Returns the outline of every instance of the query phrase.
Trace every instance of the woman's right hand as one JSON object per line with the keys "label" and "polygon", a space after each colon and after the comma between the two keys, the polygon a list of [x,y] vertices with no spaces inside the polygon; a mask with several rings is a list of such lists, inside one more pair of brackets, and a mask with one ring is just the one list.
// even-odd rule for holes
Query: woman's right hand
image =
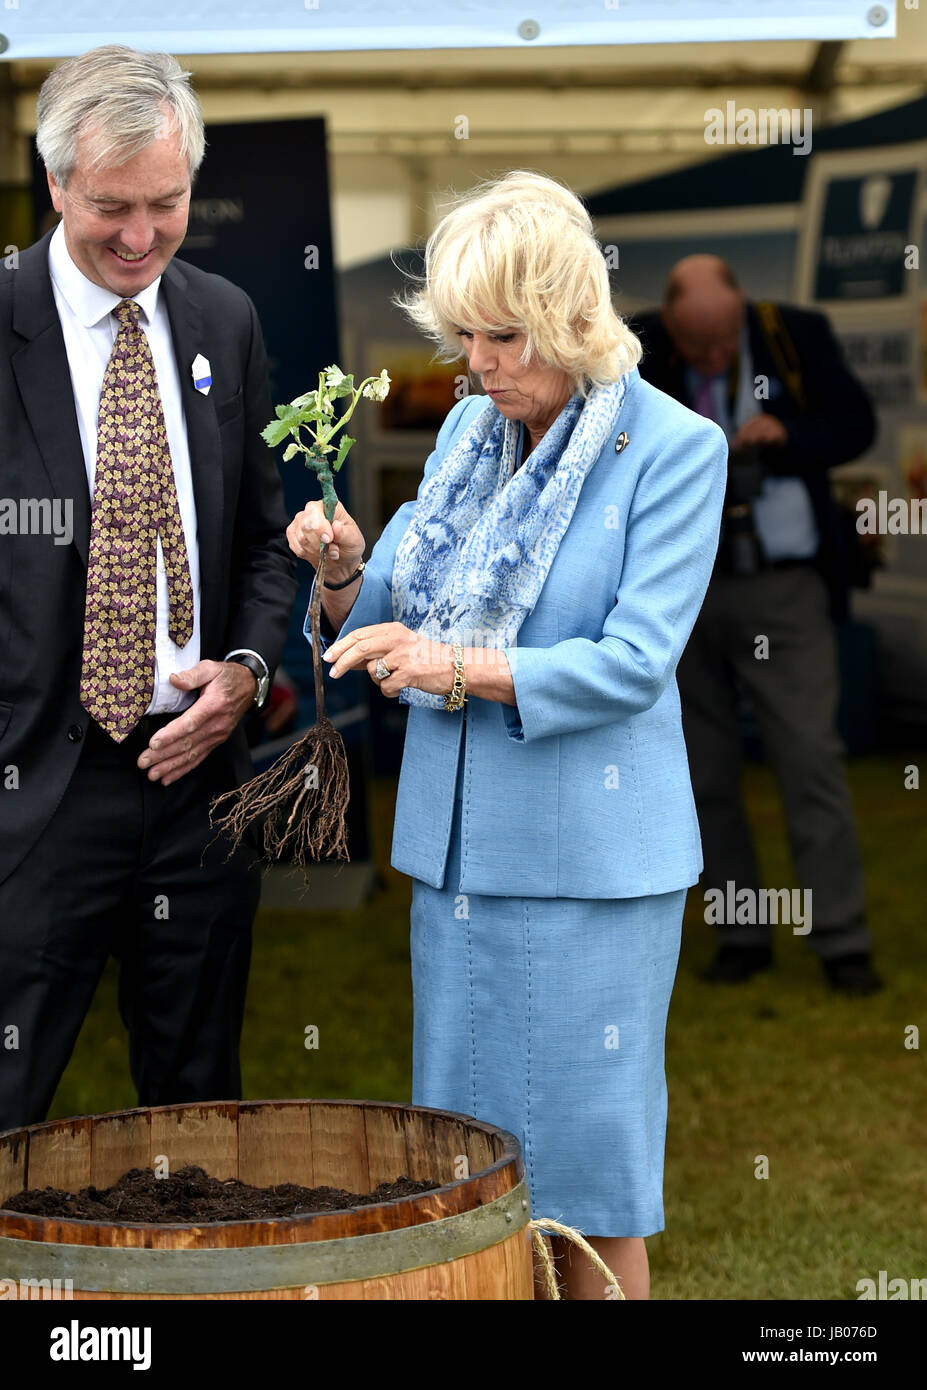
{"label": "woman's right hand", "polygon": [[329,540],[326,556],[326,574],[336,580],[349,577],[355,572],[365,550],[365,540],[359,528],[339,500],[337,504],[334,518],[331,523],[325,518],[323,501],[317,500],[308,503],[294,518],[287,529],[286,536],[292,552],[310,562],[317,570],[321,556],[321,543]]}

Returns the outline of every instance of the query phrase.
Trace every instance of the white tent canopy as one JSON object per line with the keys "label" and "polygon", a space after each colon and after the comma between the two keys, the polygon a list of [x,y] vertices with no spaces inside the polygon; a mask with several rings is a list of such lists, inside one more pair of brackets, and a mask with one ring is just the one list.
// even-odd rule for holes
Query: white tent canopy
{"label": "white tent canopy", "polygon": [[6,5],[3,28],[12,58],[65,56],[111,40],[115,32],[139,48],[179,48],[188,53],[315,51],[459,48],[556,47],[566,45],[797,39],[838,40],[894,36],[895,0],[865,6],[856,0],[765,0],[761,6],[738,0],[539,0],[457,0],[440,8],[421,0],[395,0],[386,7],[378,0],[341,0],[334,6],[307,0],[299,8],[290,0],[263,0],[260,6],[230,7],[226,0],[109,0],[103,13],[97,6],[75,7],[71,0],[46,0],[39,6]]}

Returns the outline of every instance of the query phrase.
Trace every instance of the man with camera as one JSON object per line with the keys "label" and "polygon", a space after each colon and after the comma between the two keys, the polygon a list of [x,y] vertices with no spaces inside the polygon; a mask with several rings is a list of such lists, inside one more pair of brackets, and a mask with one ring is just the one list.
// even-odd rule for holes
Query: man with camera
{"label": "man with camera", "polygon": [[[747,300],[727,263],[715,256],[693,254],[672,267],[660,311],[638,316],[633,326],[645,347],[640,373],[659,388],[720,424],[729,439],[729,478],[717,561],[705,602],[677,671],[686,738],[703,844],[703,889],[718,889],[728,903],[745,887],[758,896],[759,870],[741,793],[741,735],[738,720],[738,693],[748,696],[783,799],[790,846],[799,886],[811,892],[812,928],[808,936],[834,989],[849,994],[871,994],[883,984],[872,966],[861,860],[843,762],[844,750],[835,727],[838,678],[834,622],[845,618],[853,546],[828,488],[827,470],[861,456],[875,437],[875,418],[863,388],[848,370],[826,319],[818,313]],[[756,912],[739,911],[719,924],[720,951],[702,978],[734,984],[772,964],[771,929]]]}

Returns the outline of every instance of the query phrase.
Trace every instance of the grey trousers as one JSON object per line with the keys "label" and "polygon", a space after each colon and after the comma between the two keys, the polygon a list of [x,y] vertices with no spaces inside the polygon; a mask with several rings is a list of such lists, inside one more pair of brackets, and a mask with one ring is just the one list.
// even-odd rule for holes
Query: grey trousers
{"label": "grey trousers", "polygon": [[[825,582],[811,565],[799,565],[742,577],[716,573],[677,672],[686,742],[703,846],[702,891],[721,890],[728,910],[705,916],[716,924],[723,945],[762,946],[770,944],[772,909],[749,912],[750,894],[743,895],[744,908],[731,913],[735,890],[748,889],[760,899],[759,869],[741,792],[742,738],[737,719],[737,682],[747,694],[781,793],[795,876],[801,890],[811,890],[809,943],[822,959],[871,950],[871,939],[866,927],[862,865],[843,761],[845,751],[835,726],[838,691],[836,644]],[[768,638],[768,658],[758,640]]]}

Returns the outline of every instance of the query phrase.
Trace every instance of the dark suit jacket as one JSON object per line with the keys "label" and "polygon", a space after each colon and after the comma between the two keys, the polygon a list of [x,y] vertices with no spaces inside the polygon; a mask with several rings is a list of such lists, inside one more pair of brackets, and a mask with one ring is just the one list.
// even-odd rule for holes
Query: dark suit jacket
{"label": "dark suit jacket", "polygon": [[[770,473],[799,476],[808,488],[819,532],[821,545],[815,560],[830,591],[832,616],[837,620],[846,616],[849,575],[852,563],[851,540],[834,501],[827,480],[828,469],[859,457],[875,438],[876,424],[871,404],[861,384],[848,369],[826,317],[820,313],[779,305],[780,313],[800,361],[808,409],[802,412],[793,400],[781,376],[753,306],[746,306],[750,349],[755,372],[769,378],[769,398],[758,402],[761,409],[778,417],[789,431],[787,445],[762,449],[763,462]],[[640,338],[645,352],[639,368],[642,376],[663,391],[691,407],[685,383],[685,363],[666,332],[658,312],[637,315],[630,325]]]}
{"label": "dark suit jacket", "polygon": [[[41,834],[61,800],[76,765],[89,719],[79,700],[91,504],[64,341],[48,268],[49,234],[21,255],[18,269],[0,270],[0,497],[73,499],[74,542],[57,546],[49,535],[0,535],[0,883],[14,870]],[[218,660],[235,647],[259,651],[272,670],[280,660],[296,589],[296,560],[287,547],[282,487],[273,455],[259,435],[273,414],[266,377],[266,357],[256,312],[248,296],[226,280],[175,260],[165,270],[162,280],[181,383],[196,503],[201,577],[201,658]],[[252,765],[241,725],[212,755],[218,776],[232,787],[248,777]],[[208,396],[194,389],[190,367],[198,351],[210,360],[213,383]],[[19,790],[3,789],[5,767],[18,769]]]}

